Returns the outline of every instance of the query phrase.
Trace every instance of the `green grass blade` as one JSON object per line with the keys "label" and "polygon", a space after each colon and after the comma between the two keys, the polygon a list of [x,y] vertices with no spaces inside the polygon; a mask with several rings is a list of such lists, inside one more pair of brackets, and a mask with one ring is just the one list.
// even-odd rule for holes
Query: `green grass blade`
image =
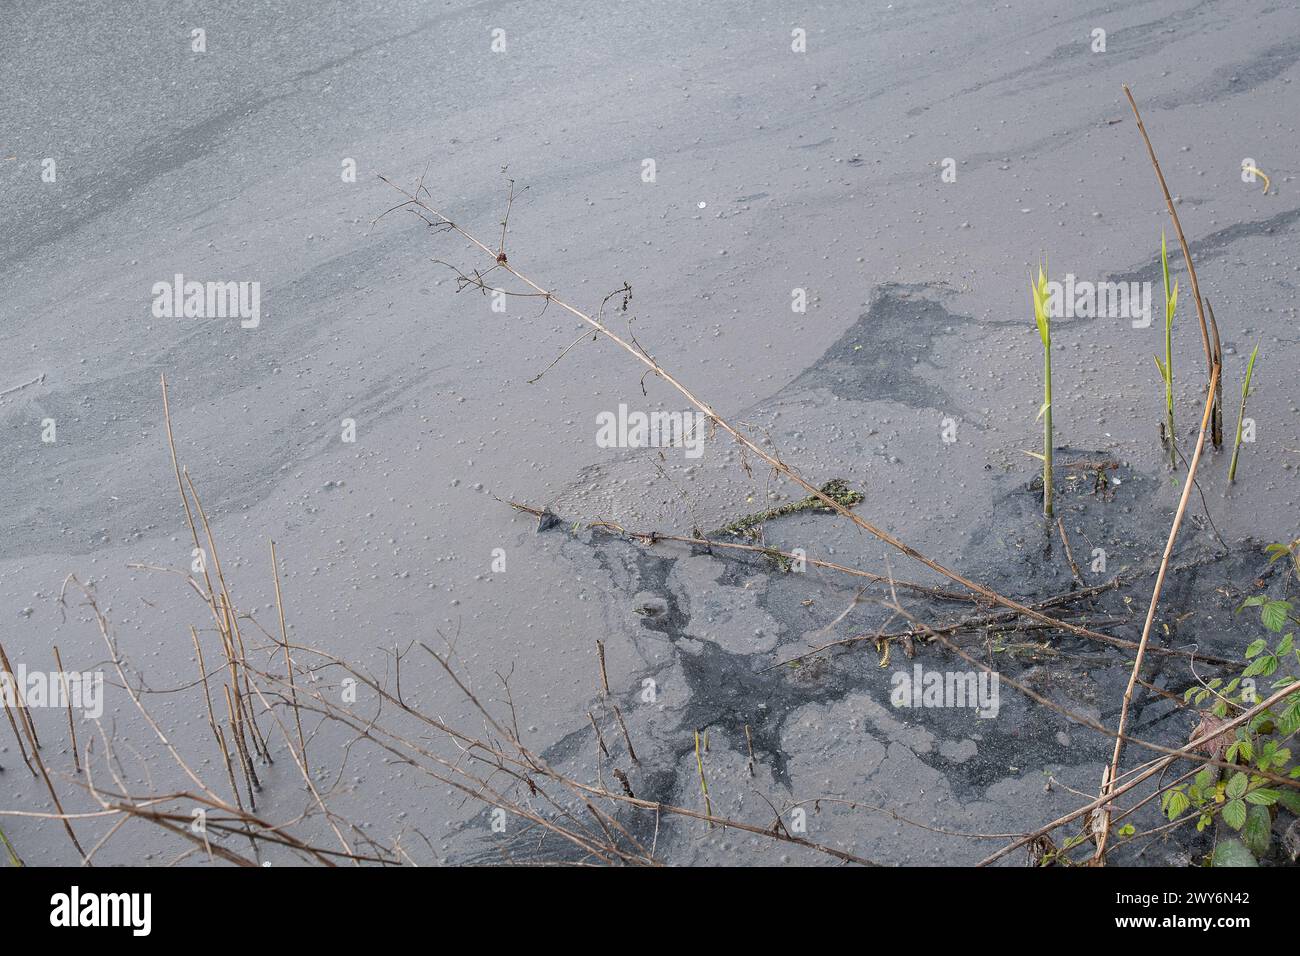
{"label": "green grass blade", "polygon": [[1242,442],[1244,415],[1253,375],[1253,369],[1260,345],[1256,344],[1250,356],[1241,389],[1241,401],[1233,451],[1228,474],[1228,480],[1230,484],[1234,482]]}
{"label": "green grass blade", "polygon": [[0,841],[4,846],[10,861],[10,865],[16,867],[21,867],[25,865],[19,857],[1,828],[0,830]]}

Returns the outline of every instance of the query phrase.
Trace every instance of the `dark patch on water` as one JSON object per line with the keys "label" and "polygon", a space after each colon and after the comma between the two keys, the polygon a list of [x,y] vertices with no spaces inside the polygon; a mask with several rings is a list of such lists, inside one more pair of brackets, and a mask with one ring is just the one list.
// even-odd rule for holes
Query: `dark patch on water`
{"label": "dark patch on water", "polygon": [[[785,741],[791,719],[807,706],[863,701],[864,734],[837,745],[900,744],[943,778],[961,801],[986,801],[991,788],[1017,774],[1108,762],[1113,741],[1002,685],[997,720],[984,720],[965,707],[894,709],[889,704],[892,674],[920,662],[928,670],[969,672],[972,666],[938,644],[917,643],[913,661],[896,642],[886,668],[869,640],[823,652],[797,666],[774,666],[817,645],[890,626],[875,589],[847,622],[836,622],[838,611],[854,602],[861,580],[820,575],[815,609],[808,608],[809,577],[784,571],[767,555],[717,549],[710,573],[673,574],[678,561],[711,554],[706,548],[643,544],[558,521],[536,539],[545,547],[555,546],[589,578],[608,580],[610,641],[630,641],[646,665],[616,697],[630,722],[643,720],[636,697],[642,679],[680,678],[688,691],[665,727],[632,732],[642,763],[632,768],[619,740],[612,759],[632,775],[638,797],[671,804],[695,790],[694,731],[706,731],[733,753],[747,755],[749,726],[758,778],[792,796],[807,780],[792,780]],[[1143,475],[1105,450],[1057,448],[1055,509],[1070,545],[1068,557],[1055,521],[1043,520],[1041,482],[991,476],[1005,485],[950,564],[996,591],[1028,604],[1110,583],[1115,586],[1048,610],[1054,616],[1136,643],[1178,495],[1169,474]],[[1201,661],[1194,675],[1185,656],[1162,655],[1154,648],[1175,648],[1236,661],[1259,627],[1233,613],[1245,597],[1274,580],[1256,544],[1222,544],[1194,494],[1171,564],[1142,677],[1173,694],[1222,671]],[[882,287],[865,314],[814,364],[777,395],[822,390],[855,402],[893,401],[915,408],[954,407],[956,403],[920,375],[920,365],[933,369],[936,338],[969,321],[910,286]],[[1133,651],[1004,616],[958,632],[954,640],[973,656],[1065,709],[1114,727],[1130,670]],[[729,606],[725,592],[744,590],[776,626],[776,644],[770,650],[739,652],[705,635]],[[1148,692],[1135,701],[1131,729],[1167,747],[1185,744],[1198,716]],[[839,562],[869,567],[867,539],[831,516],[804,516]],[[596,765],[594,734],[582,725],[544,753],[547,761],[580,777]],[[905,603],[915,617],[939,627],[998,610],[908,594]],[[1149,851],[1168,860],[1200,851],[1212,835],[1186,830]],[[1225,231],[1205,243],[1225,245],[1246,233],[1290,225],[1295,213]],[[642,842],[654,838],[654,816],[630,810],[621,821]],[[660,821],[659,852],[672,860],[676,830]],[[580,851],[548,840],[547,859],[577,860]],[[510,839],[511,855],[538,858],[528,839]],[[765,540],[777,547],[785,518],[767,522]],[[1125,767],[1150,756],[1134,745],[1126,749]],[[1002,808],[1008,826],[1021,825],[1017,806]],[[916,733],[929,733],[935,745],[913,745]]]}
{"label": "dark patch on water", "polygon": [[[1236,223],[1210,233],[1202,238],[1189,243],[1194,262],[1204,270],[1205,264],[1223,257],[1224,253],[1235,243],[1244,239],[1289,232],[1300,220],[1300,208],[1283,211],[1262,220]],[[1161,263],[1158,251],[1149,260],[1127,272],[1107,277],[1109,281],[1149,281],[1156,284],[1156,297],[1160,295],[1162,276]],[[1181,256],[1171,236],[1169,250],[1172,281],[1181,267]]]}
{"label": "dark patch on water", "polygon": [[[617,698],[627,714],[634,714],[640,681],[678,666],[690,692],[673,730],[636,740],[642,764],[633,770],[638,797],[672,803],[695,785],[691,759],[694,731],[702,729],[740,755],[748,751],[744,725],[749,724],[759,776],[770,774],[771,784],[793,794],[783,740],[789,718],[810,704],[831,704],[861,695],[887,703],[891,673],[921,662],[926,669],[969,671],[971,666],[938,645],[918,644],[914,662],[895,644],[891,666],[883,670],[869,641],[823,654],[798,668],[771,665],[805,650],[811,612],[801,603],[810,591],[806,577],[780,571],[767,556],[717,551],[717,574],[685,585],[671,574],[678,559],[709,552],[658,545],[651,549],[605,533],[572,535],[568,525],[558,525],[542,540],[562,540],[560,551],[580,565],[592,561],[613,581],[609,600],[653,609],[611,640],[668,642],[675,649],[672,662],[651,662]],[[1137,641],[1174,504],[1159,478],[1140,475],[1101,452],[1062,448],[1057,451],[1057,508],[1085,582],[1075,582],[1056,528],[1041,519],[1041,489],[1020,481],[1001,495],[962,553],[959,567],[993,589],[1028,603],[1119,578],[1122,586],[1049,612],[1124,639]],[[1027,773],[1109,759],[1111,741],[1002,685],[997,720],[983,720],[964,708],[936,708],[892,712],[910,733],[923,728],[939,742],[979,741],[975,754],[958,760],[938,747],[914,752],[920,761],[944,776],[958,797],[980,800],[1015,767]],[[1163,593],[1152,646],[1196,649],[1197,653],[1237,660],[1260,629],[1251,617],[1234,613],[1244,597],[1281,579],[1253,542],[1238,543],[1226,553],[1208,528],[1199,528],[1189,512]],[[1113,727],[1128,677],[1132,653],[1062,632],[1049,633],[1004,622],[962,632],[956,641],[972,654],[1063,707]],[[708,604],[718,589],[741,588],[766,572],[759,605],[779,623],[779,642],[772,652],[736,653],[694,633],[692,604]],[[1185,744],[1198,718],[1155,694],[1137,699],[1130,722],[1133,733],[1168,746]],[[1144,679],[1177,695],[1195,681],[1185,658],[1148,654]],[[593,767],[593,734],[585,727],[573,731],[543,755],[555,766]],[[909,612],[935,625],[986,612],[981,609],[908,595]],[[1204,851],[1212,835],[1185,828],[1147,852],[1168,861]],[[837,609],[852,600],[859,583],[846,577],[818,597],[817,605]],[[653,838],[653,815],[629,811],[621,822],[641,841]],[[550,840],[545,859],[577,859],[578,851]],[[512,857],[538,859],[526,839],[510,840]],[[672,859],[673,829],[660,823],[659,851]],[[860,616],[825,640],[871,630]],[[1126,750],[1125,767],[1150,756],[1135,745]],[[1093,572],[1094,547],[1107,551],[1105,572]],[[885,745],[901,741],[880,727],[867,730]],[[1209,677],[1222,672],[1202,662],[1196,673]],[[474,857],[489,862],[499,850],[483,850]]]}
{"label": "dark patch on water", "polygon": [[778,400],[790,393],[825,388],[838,397],[860,402],[893,401],[915,409],[956,408],[960,407],[949,395],[919,374],[921,365],[936,371],[945,371],[934,359],[935,342],[971,319],[948,312],[940,303],[922,294],[922,287],[891,284],[879,289],[865,313],[810,367],[776,395]]}
{"label": "dark patch on water", "polygon": [[1190,88],[1155,99],[1152,104],[1167,109],[1183,106],[1213,103],[1228,97],[1251,92],[1284,74],[1300,62],[1300,39],[1290,39],[1261,51],[1249,59],[1216,68],[1210,76]]}

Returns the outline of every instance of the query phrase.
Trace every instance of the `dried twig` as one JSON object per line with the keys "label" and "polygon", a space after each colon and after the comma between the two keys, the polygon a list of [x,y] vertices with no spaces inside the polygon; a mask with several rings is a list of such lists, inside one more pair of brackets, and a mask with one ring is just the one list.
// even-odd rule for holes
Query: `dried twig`
{"label": "dried twig", "polygon": [[624,738],[630,759],[635,763],[640,763],[635,751],[627,727],[620,710],[617,705],[611,699],[610,703]]}
{"label": "dried twig", "polygon": [[595,732],[600,751],[604,755],[606,759],[610,759],[610,754],[606,745],[602,734],[598,725],[595,720],[594,716],[589,710],[587,715]]}
{"label": "dried twig", "polygon": [[[1185,746],[1169,751],[1167,756],[1154,761],[1144,769],[1132,775],[1125,783],[1116,785],[1112,782],[1112,789],[1094,800],[1016,840],[979,862],[980,866],[990,865],[1013,851],[1037,838],[1109,804],[1144,781],[1162,772],[1179,759],[1195,759],[1201,764],[1232,769],[1234,765],[1202,757],[1203,748],[1223,732],[1233,730],[1279,702],[1300,691],[1300,681],[1295,681],[1254,706],[1210,731],[1196,737]],[[1280,783],[1296,786],[1298,782],[1277,778]],[[1131,738],[1126,738],[1129,743],[1138,742]],[[1268,775],[1267,779],[1274,779],[1274,775]]]}
{"label": "dried twig", "polygon": [[57,645],[53,645],[53,652],[64,693],[69,731],[74,762],[74,768],[77,773],[81,773],[81,768],[74,720],[72,712],[71,694],[66,674]]}
{"label": "dried twig", "polygon": [[610,695],[610,689],[607,674],[605,658],[605,654],[603,642],[598,639],[596,643],[601,681],[602,691],[603,695],[608,698]]}
{"label": "dried twig", "polygon": [[[278,616],[283,644],[284,656],[300,750],[304,773],[309,774],[309,769],[306,746],[298,705],[294,674],[294,667],[290,653],[279,576],[279,569],[275,543],[271,540],[270,545]],[[400,656],[398,659],[400,668]]]}
{"label": "dried twig", "polygon": [[1065,555],[1075,581],[1083,586],[1084,581],[1079,568],[1074,559],[1068,537],[1063,524],[1062,516],[1057,515],[1057,527],[1064,549]]}
{"label": "dried twig", "polygon": [[1169,190],[1136,103],[1128,86],[1124,84],[1123,89],[1133,111],[1139,131],[1146,146],[1149,158],[1157,177],[1180,244],[1191,282],[1193,298],[1196,305],[1207,366],[1207,377],[1214,378],[1215,358],[1206,317],[1205,305],[1202,300],[1195,268],[1174,202]]}
{"label": "dried twig", "polygon": [[[1168,567],[1190,495],[1212,415],[1219,370],[1217,364],[1211,370],[1210,386],[1196,445],[1177,510],[1169,533],[1148,609],[1138,650],[1122,702],[1117,734],[1112,758],[1100,792],[1103,796],[1110,792],[1116,779],[1123,746],[1123,736],[1135,687],[1142,665]],[[1103,809],[1097,824],[1097,843],[1094,858],[1100,862],[1104,857],[1110,824],[1108,809]]]}
{"label": "dried twig", "polygon": [[[31,745],[31,755],[36,764],[42,779],[57,811],[62,816],[64,812],[60,798],[50,777],[40,750],[40,746],[31,717],[24,699],[22,690],[14,679],[13,683],[15,698],[15,703],[22,719],[22,723]],[[68,819],[64,817],[61,821],[66,832],[81,858],[85,862],[86,854]],[[13,675],[14,671],[2,644],[0,644],[0,663],[7,674]]]}
{"label": "dried twig", "polygon": [[[518,294],[539,295],[578,318],[648,368],[648,373],[653,373],[675,389],[718,428],[730,435],[744,450],[757,456],[774,470],[818,499],[828,508],[912,559],[973,592],[1031,618],[1065,631],[1114,645],[1116,640],[1108,635],[1053,619],[966,577],[928,557],[890,533],[864,519],[807,480],[795,469],[764,450],[675,377],[647,352],[617,334],[596,318],[559,298],[504,260],[493,250],[445,215],[424,202],[420,195],[421,185],[413,193],[400,187],[383,176],[379,177],[407,198],[377,218],[399,209],[411,210],[430,227],[454,231],[495,261],[494,268],[505,270],[534,292]],[[486,291],[488,287],[478,278],[465,277],[466,281]]]}

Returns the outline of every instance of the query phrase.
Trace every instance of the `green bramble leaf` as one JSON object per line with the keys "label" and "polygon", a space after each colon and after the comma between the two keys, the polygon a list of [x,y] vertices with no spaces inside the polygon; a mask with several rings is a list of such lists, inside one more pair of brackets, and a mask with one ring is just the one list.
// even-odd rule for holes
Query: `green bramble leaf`
{"label": "green bramble leaf", "polygon": [[1224,822],[1234,830],[1241,830],[1247,819],[1247,805],[1241,800],[1232,800],[1223,806],[1222,815]]}
{"label": "green bramble leaf", "polygon": [[1241,841],[1234,839],[1221,841],[1214,851],[1211,861],[1211,867],[1257,867],[1258,863],[1255,857]]}
{"label": "green bramble leaf", "polygon": [[1236,799],[1242,797],[1246,791],[1248,784],[1248,778],[1244,773],[1236,772],[1229,780],[1226,787],[1226,794],[1231,799]]}
{"label": "green bramble leaf", "polygon": [[1262,806],[1254,806],[1249,810],[1245,826],[1242,832],[1243,841],[1252,854],[1258,859],[1265,856],[1268,852],[1271,840],[1271,817],[1267,809]]}
{"label": "green bramble leaf", "polygon": [[1278,790],[1278,802],[1288,809],[1292,813],[1300,816],[1300,791],[1290,788]]}
{"label": "green bramble leaf", "polygon": [[1260,675],[1264,676],[1268,676],[1276,671],[1278,664],[1277,658],[1270,655],[1262,655],[1254,660],[1243,672],[1243,677],[1251,677]]}
{"label": "green bramble leaf", "polygon": [[1270,601],[1263,605],[1261,612],[1261,621],[1265,628],[1276,633],[1281,632],[1283,626],[1292,607],[1289,601]]}
{"label": "green bramble leaf", "polygon": [[1300,731],[1300,700],[1289,705],[1282,713],[1279,719],[1279,733],[1287,738]]}
{"label": "green bramble leaf", "polygon": [[1247,793],[1245,797],[1246,801],[1252,804],[1265,807],[1270,806],[1278,802],[1279,798],[1279,791],[1263,788],[1258,788]]}

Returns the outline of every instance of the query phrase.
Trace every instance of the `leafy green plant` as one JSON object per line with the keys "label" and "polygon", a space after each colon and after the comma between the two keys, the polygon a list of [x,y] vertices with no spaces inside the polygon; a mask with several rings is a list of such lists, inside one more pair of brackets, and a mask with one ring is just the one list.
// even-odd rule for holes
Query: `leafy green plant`
{"label": "leafy green plant", "polygon": [[[1280,805],[1300,817],[1300,790],[1277,785],[1260,774],[1269,773],[1300,781],[1300,765],[1294,765],[1291,749],[1282,745],[1300,729],[1300,692],[1286,697],[1277,708],[1262,711],[1212,749],[1222,749],[1222,760],[1242,768],[1223,773],[1211,766],[1202,767],[1190,783],[1170,788],[1161,795],[1161,809],[1170,821],[1195,818],[1198,832],[1211,825],[1217,817],[1238,836],[1219,843],[1211,860],[1213,866],[1250,866],[1270,852],[1275,807]],[[1214,699],[1202,728],[1213,719],[1220,720],[1254,706],[1258,699],[1257,679],[1270,678],[1274,692],[1295,682],[1293,668],[1300,664],[1300,650],[1295,647],[1294,632],[1289,631],[1274,642],[1268,637],[1256,639],[1245,650],[1246,665],[1240,674],[1225,683],[1222,677],[1188,688],[1183,700],[1198,707]],[[1244,602],[1241,609],[1258,607],[1261,625],[1271,634],[1279,634],[1297,621],[1292,602],[1256,595]]]}
{"label": "leafy green plant", "polygon": [[1241,401],[1233,451],[1228,476],[1228,482],[1234,482],[1242,440],[1244,416],[1247,400],[1249,394],[1253,370],[1259,348],[1258,343],[1251,352],[1241,390]]}
{"label": "leafy green plant", "polygon": [[1053,443],[1052,398],[1051,337],[1050,312],[1048,304],[1047,278],[1044,267],[1040,264],[1036,284],[1031,276],[1031,294],[1036,324],[1044,350],[1044,400],[1037,417],[1042,419],[1044,424],[1044,448],[1042,454],[1029,453],[1043,462],[1043,514],[1050,519],[1053,515]]}
{"label": "leafy green plant", "polygon": [[1155,361],[1164,385],[1166,415],[1161,430],[1169,451],[1171,468],[1176,468],[1176,444],[1174,420],[1173,376],[1172,359],[1172,329],[1178,294],[1178,285],[1176,279],[1171,288],[1167,252],[1166,238],[1162,229],[1161,250],[1161,259],[1164,290],[1165,312],[1165,357],[1163,363],[1157,355]]}

